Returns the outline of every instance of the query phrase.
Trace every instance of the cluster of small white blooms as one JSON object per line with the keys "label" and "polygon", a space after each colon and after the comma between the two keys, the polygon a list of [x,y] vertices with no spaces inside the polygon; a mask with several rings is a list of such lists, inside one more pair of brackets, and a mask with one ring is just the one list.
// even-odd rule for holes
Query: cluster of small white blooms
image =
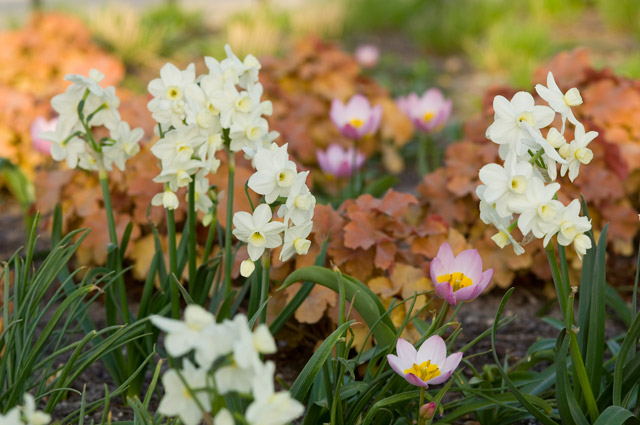
{"label": "cluster of small white blooms", "polygon": [[[271,361],[263,362],[260,355],[276,353],[275,342],[266,325],[260,325],[253,331],[249,328],[246,316],[237,314],[233,319],[217,323],[213,315],[198,305],[188,305],[185,311],[184,322],[159,316],[151,316],[152,323],[166,333],[165,346],[168,354],[175,358],[187,355],[192,352],[195,365],[185,357],[181,369],[171,369],[164,374],[162,380],[165,392],[157,411],[166,416],[178,416],[187,425],[195,425],[201,422],[204,414],[211,414],[212,406],[219,406],[226,396],[235,394],[253,397],[245,412],[233,412],[244,416],[245,422],[251,425],[266,424],[278,425],[287,423],[303,414],[303,405],[292,398],[287,391],[275,392],[274,385],[275,364]],[[235,425],[234,415],[225,407],[215,413],[213,421],[217,425]]]}
{"label": "cluster of small white blooms", "polygon": [[[250,259],[242,262],[241,274],[246,277],[250,276],[255,269],[254,262],[259,259],[267,248],[275,248],[283,244],[280,256],[280,261],[286,261],[295,254],[304,255],[308,253],[311,243],[308,238],[314,225],[312,221],[316,200],[305,183],[309,172],[297,172],[296,164],[290,160],[286,144],[282,146],[272,143],[269,148],[258,147],[252,162],[256,171],[248,180],[248,187],[264,197],[265,202],[257,206],[252,214],[245,212],[238,212],[233,216],[234,234],[241,242],[246,242]],[[285,221],[272,221],[273,213],[270,205],[278,201],[280,204],[277,215]],[[284,243],[281,234],[284,230]]]}
{"label": "cluster of small white blooms", "polygon": [[[495,96],[493,104],[495,114],[494,121],[487,130],[486,137],[499,145],[499,155],[504,161],[503,165],[492,163],[482,167],[478,175],[482,183],[477,189],[477,194],[480,199],[480,219],[487,224],[492,224],[500,231],[491,238],[501,247],[511,244],[518,255],[525,251],[510,233],[517,226],[525,237],[522,245],[533,238],[542,238],[545,247],[556,234],[558,243],[564,246],[573,245],[580,258],[591,246],[590,238],[584,233],[591,229],[591,222],[585,217],[580,216],[580,202],[574,199],[567,207],[555,198],[561,184],[552,182],[557,179],[559,163],[561,177],[568,173],[571,182],[578,176],[580,165],[590,163],[594,155],[587,145],[599,134],[594,131],[586,132],[584,127],[575,117],[571,108],[583,103],[578,89],[572,88],[564,94],[558,87],[550,71],[546,87],[540,84],[535,87],[537,92],[550,106],[536,105],[533,96],[526,92],[517,92],[510,101],[502,96]],[[567,119],[574,127],[574,140],[567,142],[564,135]],[[551,125],[556,115],[560,113],[562,124],[560,129],[550,127],[543,136],[542,130]]]}
{"label": "cluster of small white blooms", "polygon": [[[121,120],[118,109],[120,102],[113,86],[104,88],[99,84],[105,76],[100,71],[92,69],[87,77],[76,74],[69,74],[64,78],[72,83],[63,94],[56,95],[51,102],[53,109],[60,115],[54,132],[43,132],[40,137],[51,141],[51,154],[54,160],[60,161],[64,160],[70,168],[80,168],[88,170],[112,170],[113,165],[124,171],[126,160],[138,153],[140,148],[138,143],[144,135],[142,128],[131,129],[128,123]],[[103,126],[109,131],[109,136],[96,141],[91,128]]]}
{"label": "cluster of small white blooms", "polygon": [[24,393],[24,406],[17,406],[11,409],[4,415],[0,414],[0,424],[5,425],[48,425],[51,421],[50,415],[41,411],[36,410],[35,398],[29,393]]}
{"label": "cluster of small white blooms", "polygon": [[186,186],[195,179],[196,208],[207,214],[212,205],[208,192],[209,187],[207,175],[216,172],[220,164],[215,155],[218,150],[223,149],[227,139],[230,152],[243,151],[248,158],[253,158],[258,148],[270,145],[279,133],[269,131],[267,122],[263,117],[272,114],[272,105],[270,101],[260,101],[264,89],[258,81],[259,61],[249,54],[242,62],[227,45],[225,49],[227,56],[222,62],[210,57],[204,58],[209,73],[196,77],[194,64],[190,64],[184,71],[169,63],[165,64],[160,71],[160,77],[151,81],[147,88],[154,97],[147,105],[157,123],[161,138],[151,149],[154,155],[160,159],[161,173],[153,180],[165,184],[164,192],[154,195],[152,205],[161,205],[168,209],[176,209],[180,202],[174,192]]}

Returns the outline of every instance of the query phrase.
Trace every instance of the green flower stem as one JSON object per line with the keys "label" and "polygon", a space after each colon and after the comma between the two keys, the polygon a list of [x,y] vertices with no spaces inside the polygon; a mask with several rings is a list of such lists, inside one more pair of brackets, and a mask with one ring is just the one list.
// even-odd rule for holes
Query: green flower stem
{"label": "green flower stem", "polygon": [[206,262],[208,261],[213,245],[214,236],[217,225],[217,210],[214,205],[211,213],[213,217],[209,225],[209,229],[204,252],[203,261]]}
{"label": "green flower stem", "polygon": [[428,150],[431,143],[430,137],[427,133],[426,138],[418,140],[417,166],[420,176],[424,176],[429,172],[428,155]]}
{"label": "green flower stem", "polygon": [[189,286],[189,293],[193,296],[195,290],[197,269],[196,258],[196,224],[197,216],[195,208],[195,176],[194,174],[188,188],[188,254]]}
{"label": "green flower stem", "polygon": [[566,316],[568,299],[570,291],[568,287],[568,282],[565,283],[562,278],[558,263],[556,258],[554,245],[550,243],[545,247],[545,250],[551,271],[561,311],[564,317],[564,322],[567,323],[568,319]]}
{"label": "green flower stem", "polygon": [[[270,258],[270,250],[266,250],[266,253],[262,257],[262,281],[260,297],[260,308],[265,303],[268,297],[269,292],[269,288]],[[266,305],[262,310],[260,314],[260,318],[259,323],[266,323],[267,311]]]}
{"label": "green flower stem", "polygon": [[[234,187],[235,165],[235,153],[230,150],[227,143],[226,147],[228,162],[228,183],[226,201],[226,218],[224,255],[225,263],[225,272],[223,288],[225,297],[229,294],[231,289],[231,276],[233,264],[232,249],[232,227],[233,209]],[[228,131],[224,133],[225,141],[228,139]]]}
{"label": "green flower stem", "polygon": [[570,351],[572,359],[572,363],[585,399],[590,417],[591,417],[594,423],[600,414],[589,381],[585,367],[580,351],[576,335],[573,329],[567,329],[570,339]]}
{"label": "green flower stem", "polygon": [[424,419],[421,414],[420,411],[421,407],[424,403],[425,393],[425,388],[421,386],[420,397],[420,398],[417,409],[418,425],[424,425]]}
{"label": "green flower stem", "polygon": [[544,153],[544,149],[540,149],[530,158],[529,163],[532,165],[534,165],[539,158],[541,158]]}
{"label": "green flower stem", "polygon": [[132,323],[129,314],[125,284],[124,279],[121,274],[122,270],[121,257],[119,251],[117,234],[111,199],[107,174],[105,169],[102,166],[99,170],[99,178],[103,196],[105,212],[106,212],[110,241],[111,246],[108,250],[115,273],[119,275],[117,279],[116,284],[120,300],[124,322],[128,324]]}
{"label": "green flower stem", "polygon": [[172,318],[176,319],[180,319],[180,310],[179,289],[172,280],[171,275],[175,275],[177,279],[177,260],[176,237],[175,216],[173,210],[168,209],[166,210],[167,220],[167,228],[169,252],[170,273],[169,280]]}
{"label": "green flower stem", "polygon": [[356,167],[358,148],[358,140],[356,139],[353,146],[353,154],[351,160],[350,169],[351,167],[351,172],[349,178],[349,188],[350,193],[349,198],[357,198],[357,172]]}

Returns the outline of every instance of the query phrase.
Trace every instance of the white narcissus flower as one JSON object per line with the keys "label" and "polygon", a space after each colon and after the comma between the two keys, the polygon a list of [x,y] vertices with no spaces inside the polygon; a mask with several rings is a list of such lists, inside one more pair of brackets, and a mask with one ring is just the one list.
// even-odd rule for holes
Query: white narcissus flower
{"label": "white narcissus flower", "polygon": [[213,425],[234,425],[235,423],[233,416],[229,410],[225,408],[222,408],[215,416],[213,419]]}
{"label": "white narcissus flower", "polygon": [[50,148],[52,158],[57,161],[62,161],[64,160],[69,168],[73,169],[77,167],[79,161],[79,157],[86,153],[87,145],[83,139],[75,136],[68,138],[72,134],[68,134],[66,129],[62,121],[58,121],[55,132],[45,132],[41,133],[41,137],[52,142]]}
{"label": "white narcissus flower", "polygon": [[275,248],[281,245],[282,241],[280,234],[285,228],[284,223],[271,221],[272,217],[272,211],[268,204],[259,204],[252,215],[245,211],[237,212],[233,217],[233,224],[235,228],[232,232],[239,240],[248,244],[248,252],[252,261],[256,261],[263,255],[265,248]]}
{"label": "white narcissus flower", "polygon": [[308,171],[298,173],[291,187],[285,204],[280,207],[278,211],[278,216],[284,218],[284,222],[288,224],[290,219],[294,225],[301,225],[311,220],[314,214],[316,202],[316,198],[311,194],[309,189],[305,183],[310,171]]}
{"label": "white narcissus flower", "polygon": [[185,308],[184,321],[172,319],[156,315],[152,315],[150,321],[157,327],[167,333],[165,340],[165,346],[169,355],[173,357],[178,357],[187,353],[196,348],[200,347],[204,338],[203,335],[209,327],[215,326],[215,318],[211,313],[200,306],[194,304],[190,304]]}
{"label": "white narcissus flower", "polygon": [[483,200],[487,203],[493,205],[500,216],[507,217],[514,213],[509,208],[509,204],[514,200],[524,198],[527,189],[534,172],[533,167],[527,162],[518,162],[516,158],[512,156],[505,162],[504,167],[494,163],[488,164],[482,167],[479,172],[479,177],[481,181],[486,187],[483,194]]}
{"label": "white narcissus flower", "polygon": [[560,188],[560,184],[556,183],[545,185],[543,181],[537,177],[533,177],[529,183],[529,187],[524,198],[511,201],[509,204],[510,209],[520,214],[518,221],[518,227],[521,231],[523,235],[527,235],[531,231],[536,238],[544,238],[547,233],[552,232],[557,226],[557,217],[564,207],[561,202],[553,199],[556,193]]}
{"label": "white narcissus flower", "polygon": [[560,171],[561,175],[564,176],[568,172],[569,179],[573,182],[578,175],[580,164],[589,164],[593,158],[593,152],[586,146],[598,136],[598,132],[594,131],[585,132],[585,128],[582,124],[578,123],[575,128],[574,135],[574,140],[570,143],[563,146],[558,153],[566,159],[566,164],[563,164]]}
{"label": "white narcissus flower", "polygon": [[277,351],[275,342],[266,325],[259,325],[253,333],[250,329],[245,315],[236,315],[232,320],[228,320],[223,323],[230,335],[233,342],[233,363],[216,370],[215,379],[218,391],[223,395],[229,392],[250,393],[253,379],[263,366],[259,354],[272,354]]}
{"label": "white narcissus flower", "polygon": [[157,141],[151,148],[152,153],[157,157],[161,159],[163,168],[172,164],[189,162],[197,151],[199,146],[206,141],[206,137],[201,133],[197,127],[193,126],[189,126],[172,130],[165,133],[163,138]]}
{"label": "white narcissus flower", "polygon": [[512,215],[505,217],[501,217],[497,212],[493,204],[486,203],[483,196],[486,189],[486,185],[481,185],[475,190],[480,200],[480,219],[486,224],[491,224],[498,229],[499,232],[492,236],[492,240],[501,248],[504,248],[506,245],[511,244],[517,256],[525,252],[524,248],[519,244],[511,234],[509,229],[511,225]]}
{"label": "white narcissus flower", "polygon": [[185,187],[192,181],[192,176],[203,166],[203,162],[199,160],[189,160],[184,162],[178,162],[176,161],[165,167],[164,164],[161,173],[153,179],[154,182],[161,183],[167,183],[172,191],[175,192],[180,188]]}
{"label": "white narcissus flower", "polygon": [[502,159],[505,159],[509,151],[514,151],[518,156],[522,156],[526,151],[526,147],[522,143],[522,138],[527,136],[526,130],[522,125],[525,121],[532,129],[539,129],[547,126],[552,122],[555,115],[552,109],[545,106],[535,105],[533,97],[529,93],[521,91],[515,94],[510,101],[502,96],[495,96],[493,104],[495,113],[494,121],[487,130],[486,136],[494,142],[500,145],[500,155]]}
{"label": "white narcissus flower", "polygon": [[75,87],[76,87],[84,93],[87,88],[90,93],[98,97],[102,96],[104,90],[99,84],[104,78],[104,74],[96,69],[91,69],[89,72],[88,78],[80,74],[70,74],[66,75],[64,79],[73,83]]}
{"label": "white narcissus flower", "polygon": [[252,55],[248,54],[242,62],[233,52],[230,45],[226,43],[225,47],[225,51],[227,55],[227,59],[223,61],[222,66],[223,69],[232,69],[238,80],[237,81],[240,86],[245,89],[258,81],[258,75],[261,65],[257,58]]}
{"label": "white narcissus flower", "polygon": [[311,243],[307,238],[311,232],[314,223],[310,221],[301,225],[291,227],[285,230],[283,247],[280,256],[280,261],[286,261],[294,255],[294,254],[303,255],[307,254],[310,247]]}
{"label": "white narcissus flower", "polygon": [[48,425],[51,421],[51,416],[44,412],[36,410],[36,405],[34,397],[28,393],[24,393],[24,406],[21,408],[23,417],[25,421],[26,425]]}
{"label": "white narcissus flower", "polygon": [[[561,211],[557,220],[558,224],[558,228],[557,239],[559,244],[566,246],[574,242],[577,237],[591,229],[591,224],[588,218],[580,215],[580,201],[576,199],[573,201]],[[580,243],[585,244],[582,240]]]}
{"label": "white narcissus flower", "polygon": [[167,187],[163,192],[157,194],[153,197],[151,202],[153,206],[162,206],[167,209],[172,210],[176,209],[179,205],[179,201],[177,195]]}
{"label": "white narcissus flower", "polygon": [[139,152],[140,148],[139,142],[142,138],[144,134],[143,128],[136,128],[132,130],[127,122],[123,121],[119,121],[115,126],[110,128],[110,137],[116,141],[111,145],[104,145],[102,149],[105,167],[108,171],[112,169],[112,164],[115,164],[120,170],[124,171],[125,167],[125,162]]}
{"label": "white narcissus flower", "polygon": [[118,109],[121,100],[115,95],[115,87],[109,86],[104,89],[102,96],[97,100],[99,104],[97,108],[93,109],[85,107],[83,113],[87,120],[89,120],[90,116],[95,112],[89,123],[92,126],[97,126],[104,125],[110,127],[116,126],[119,121],[120,123],[120,115]]}
{"label": "white narcissus flower", "polygon": [[[207,171],[203,169],[196,174],[194,188],[195,186],[195,206],[197,211],[201,211],[206,214],[210,210],[213,205],[213,202],[209,195],[209,188],[210,186],[208,178],[206,177]],[[187,203],[188,201],[188,193],[187,195]]]}
{"label": "white narcissus flower", "polygon": [[268,135],[269,131],[267,121],[261,117],[261,111],[257,109],[248,114],[238,114],[235,118],[231,125],[229,134],[231,141],[230,147],[231,151],[236,152],[247,149],[250,150],[258,150],[258,148],[264,146],[264,140]]}
{"label": "white narcissus flower", "polygon": [[554,111],[561,114],[563,123],[562,127],[564,130],[565,122],[568,119],[572,124],[577,125],[579,124],[572,111],[571,107],[582,104],[582,99],[577,88],[572,88],[565,93],[563,93],[555,82],[552,72],[549,72],[547,76],[547,88],[541,84],[537,84],[535,88],[540,97],[548,103]]}
{"label": "white narcissus flower", "polygon": [[252,387],[253,389],[254,400],[247,409],[245,418],[250,425],[285,425],[303,414],[304,410],[304,406],[296,400],[292,399],[288,391],[275,392],[273,383],[274,377],[275,366],[273,362],[269,361],[257,371],[253,379]]}
{"label": "white narcissus flower", "polygon": [[175,65],[168,63],[160,69],[160,77],[151,81],[148,86],[148,91],[155,97],[148,104],[148,108],[152,113],[153,118],[167,130],[171,125],[177,128],[183,126],[186,118],[186,109],[188,105],[186,101],[185,94],[187,88],[195,83],[195,65],[191,64],[183,71],[179,70]]}
{"label": "white narcissus flower", "polygon": [[270,204],[274,202],[279,196],[288,196],[290,189],[294,182],[297,175],[296,166],[294,162],[289,160],[289,156],[287,150],[287,144],[286,144],[274,150],[268,149],[259,149],[253,160],[256,171],[249,179],[248,186],[257,193],[265,196],[265,201]]}
{"label": "white narcissus flower", "polygon": [[[203,369],[196,369],[186,358],[183,362],[183,369],[179,372],[173,369],[168,370],[162,377],[162,382],[165,393],[158,407],[158,412],[166,416],[179,416],[182,421],[186,425],[197,425],[202,421],[203,411],[208,412],[212,408],[207,390],[202,390],[206,385],[207,371]],[[181,374],[185,382],[180,377]],[[194,391],[197,389],[201,391]]]}
{"label": "white narcissus flower", "polygon": [[4,414],[0,414],[0,425],[24,425],[20,418],[20,412],[18,407],[14,407]]}

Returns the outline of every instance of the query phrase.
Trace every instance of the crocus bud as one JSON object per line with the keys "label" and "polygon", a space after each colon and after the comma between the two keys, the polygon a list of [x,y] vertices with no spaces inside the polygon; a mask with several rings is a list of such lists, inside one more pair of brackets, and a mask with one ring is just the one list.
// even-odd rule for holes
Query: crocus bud
{"label": "crocus bud", "polygon": [[420,415],[423,419],[427,420],[433,418],[436,410],[436,406],[435,402],[430,402],[425,404],[420,407]]}
{"label": "crocus bud", "polygon": [[249,277],[253,273],[255,269],[255,265],[253,261],[247,259],[247,260],[242,261],[240,268],[240,274],[244,277]]}

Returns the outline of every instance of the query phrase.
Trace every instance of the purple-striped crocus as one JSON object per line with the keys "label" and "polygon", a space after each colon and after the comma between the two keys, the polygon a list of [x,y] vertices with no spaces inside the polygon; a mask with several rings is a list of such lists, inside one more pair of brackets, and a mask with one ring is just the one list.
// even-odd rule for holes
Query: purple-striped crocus
{"label": "purple-striped crocus", "polygon": [[372,106],[366,97],[357,93],[348,101],[346,105],[336,99],[332,101],[330,113],[330,117],[333,123],[344,136],[353,139],[360,139],[366,135],[376,133],[380,124],[382,113],[382,105]]}
{"label": "purple-striped crocus", "polygon": [[323,172],[338,178],[346,178],[351,176],[353,172],[359,170],[362,166],[365,160],[365,156],[353,147],[345,150],[339,145],[334,143],[330,145],[326,151],[318,150],[316,152],[318,163]]}
{"label": "purple-striped crocus", "polygon": [[421,98],[416,93],[411,93],[406,97],[400,97],[396,102],[398,106],[410,119],[413,124],[419,129],[425,132],[430,132],[442,128],[452,113],[452,104],[451,100],[445,99],[441,91],[436,88],[432,88],[424,92]]}
{"label": "purple-striped crocus", "polygon": [[443,339],[437,335],[433,335],[425,341],[418,350],[409,342],[401,338],[398,339],[396,347],[397,355],[390,354],[386,357],[392,369],[411,384],[417,386],[426,388],[430,385],[435,385],[443,383],[450,377],[457,367],[462,359],[463,353],[459,352],[446,356],[446,345]]}
{"label": "purple-striped crocus", "polygon": [[430,270],[431,278],[438,296],[442,298],[449,304],[454,306],[461,302],[468,301],[474,299],[482,293],[488,285],[493,275],[493,269],[489,269],[483,272],[481,257],[476,249],[465,250],[455,257],[449,244],[446,242],[441,245],[436,256],[431,263]]}

